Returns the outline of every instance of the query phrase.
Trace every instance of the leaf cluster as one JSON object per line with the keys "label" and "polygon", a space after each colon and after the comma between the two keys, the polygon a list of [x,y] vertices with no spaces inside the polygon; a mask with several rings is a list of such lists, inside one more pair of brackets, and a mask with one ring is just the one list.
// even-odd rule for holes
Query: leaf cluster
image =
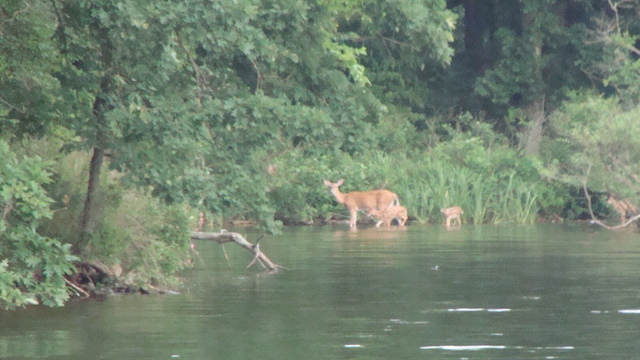
{"label": "leaf cluster", "polygon": [[31,304],[43,304],[51,306],[61,306],[69,297],[66,287],[64,276],[71,274],[74,269],[74,261],[79,259],[71,253],[71,244],[63,244],[58,240],[40,235],[36,230],[39,223],[53,214],[49,207],[51,201],[42,185],[50,181],[49,164],[36,157],[25,157],[20,159],[9,147],[7,142],[0,140],[0,157],[4,159],[0,167],[0,258],[4,259],[0,263],[0,307],[10,309]]}
{"label": "leaf cluster", "polygon": [[591,94],[577,94],[553,117],[553,124],[559,139],[556,147],[549,147],[549,158],[554,160],[548,166],[550,176],[555,176],[570,184],[581,186],[586,183],[594,191],[616,195],[634,202],[640,201],[640,182],[638,178],[640,171],[640,148],[638,126],[638,107],[628,108],[621,103],[618,98],[606,98]]}

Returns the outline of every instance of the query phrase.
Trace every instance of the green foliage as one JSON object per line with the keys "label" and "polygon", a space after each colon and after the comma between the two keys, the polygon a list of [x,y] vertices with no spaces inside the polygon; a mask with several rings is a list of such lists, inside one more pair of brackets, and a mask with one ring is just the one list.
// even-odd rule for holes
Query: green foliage
{"label": "green foliage", "polygon": [[[60,87],[60,91],[42,90],[43,94],[55,99],[56,103],[44,109],[54,113],[63,111],[69,131],[77,136],[64,145],[67,150],[97,148],[109,156],[109,165],[123,174],[123,183],[151,189],[152,194],[170,203],[186,202],[229,218],[249,217],[260,220],[269,231],[277,231],[278,223],[273,220],[276,211],[270,204],[269,186],[263,163],[285,152],[302,150],[309,157],[339,150],[351,154],[367,153],[379,145],[373,129],[388,109],[365,86],[369,84],[363,61],[368,55],[367,46],[376,46],[376,40],[358,45],[359,40],[379,33],[379,29],[370,19],[392,14],[398,28],[383,27],[385,40],[394,48],[391,61],[407,58],[405,78],[409,79],[425,63],[421,56],[427,51],[436,62],[448,63],[452,55],[449,45],[456,15],[447,11],[445,1],[435,0],[423,4],[405,2],[384,4],[366,1],[309,3],[301,0],[267,0],[255,2],[218,1],[205,4],[198,1],[125,1],[117,4],[98,0],[55,0],[44,6],[22,9],[31,16],[29,22],[11,25],[36,29],[35,15],[53,20],[34,39],[37,46],[46,46],[55,62],[34,64]],[[29,114],[11,112],[11,118],[18,129],[27,128]],[[102,229],[102,233],[91,234],[94,244],[110,237],[111,230]],[[47,124],[53,119],[44,115],[41,123]],[[357,30],[348,24],[360,20]],[[313,216],[312,212],[304,212],[303,217]],[[397,46],[404,41],[411,46]]]}
{"label": "green foliage", "polygon": [[[18,260],[2,261],[4,284],[16,283],[38,267],[30,257],[42,243],[60,269],[50,269],[47,274],[64,274],[63,258],[68,249],[51,239],[62,239],[77,246],[81,231],[87,230],[90,248],[77,249],[83,256],[126,267],[128,282],[139,284],[159,283],[185,265],[191,209],[203,210],[218,220],[257,220],[265,231],[277,232],[283,223],[311,223],[345,211],[330,195],[321,180],[345,178],[344,191],[386,187],[399,193],[411,215],[423,222],[440,221],[440,207],[461,205],[467,222],[532,222],[538,214],[557,214],[588,172],[590,187],[627,196],[637,194],[637,130],[638,67],[636,45],[640,27],[634,10],[599,1],[485,1],[475,8],[476,2],[417,1],[325,0],[188,1],[10,0],[0,7],[0,134],[15,144],[45,134],[42,147],[22,145],[20,156],[4,148],[8,161],[1,165],[2,235],[16,241],[4,243],[6,254],[18,254]],[[530,120],[532,105],[540,105],[546,115],[561,105],[569,90],[593,85],[619,97],[610,101],[590,94],[575,96],[553,116],[550,141],[544,141],[544,170],[536,158],[523,158],[510,146]],[[100,186],[87,187],[90,152],[105,153],[105,168],[90,169],[100,176]],[[94,206],[90,226],[76,227],[84,208],[89,187]],[[2,294],[21,302],[6,285]],[[21,240],[29,251],[16,252]],[[46,170],[55,163],[55,175]],[[11,238],[10,231],[25,235]]]}
{"label": "green foliage", "polygon": [[637,125],[640,121],[637,107],[624,107],[617,98],[605,98],[589,93],[576,95],[562,109],[555,113],[552,122],[559,137],[555,146],[548,148],[547,176],[557,178],[562,181],[580,187],[586,183],[591,190],[606,193],[610,193],[637,203],[640,198],[640,182],[637,177],[640,170],[640,131]]}
{"label": "green foliage", "polygon": [[121,229],[126,229],[128,241],[124,241],[124,248],[115,256],[125,270],[124,281],[128,284],[134,284],[143,289],[147,289],[153,286],[160,286],[164,288],[178,284],[177,273],[189,266],[191,254],[189,248],[190,242],[189,235],[195,222],[189,215],[189,210],[180,205],[165,206],[151,197],[134,193],[129,193],[124,196],[122,205],[117,209],[113,209],[114,213],[110,213],[105,225],[112,223],[118,224]]}
{"label": "green foliage", "polygon": [[57,59],[57,49],[51,41],[55,31],[56,20],[50,3],[41,1],[18,1],[11,0],[2,2],[0,20],[0,67],[0,102],[0,133],[23,134],[43,134],[50,130],[50,125],[60,121],[60,112],[61,86],[53,74],[60,68]]}
{"label": "green foliage", "polygon": [[598,79],[596,85],[607,94],[615,93],[622,103],[632,106],[637,105],[640,92],[639,82],[640,74],[640,63],[638,57],[640,50],[637,45],[640,34],[640,22],[637,15],[640,5],[637,1],[623,3],[619,2],[607,2],[606,11],[601,14],[593,15],[593,25],[588,33],[578,65],[592,79]]}
{"label": "green foliage", "polygon": [[503,145],[492,148],[484,147],[480,138],[458,138],[449,142],[440,144],[424,156],[403,160],[412,164],[400,162],[398,167],[404,170],[394,187],[403,199],[403,204],[422,222],[437,221],[441,218],[440,209],[456,205],[465,209],[464,219],[470,222],[479,223],[492,222],[531,223],[535,221],[540,210],[552,211],[554,206],[561,209],[562,199],[558,199],[553,186],[542,181],[537,174],[536,166],[528,159],[517,156],[514,151]]}
{"label": "green foliage", "polygon": [[28,157],[18,158],[5,141],[0,140],[0,158],[4,159],[0,165],[0,258],[4,259],[0,263],[0,308],[10,309],[38,303],[50,306],[61,306],[68,297],[64,276],[72,273],[74,269],[73,262],[79,259],[71,254],[71,245],[40,235],[35,230],[41,221],[52,216],[48,206],[52,202],[42,186],[50,181],[49,164],[36,157]]}
{"label": "green foliage", "polygon": [[500,104],[509,104],[515,94],[520,93],[523,89],[527,89],[527,93],[520,94],[527,97],[522,100],[526,103],[536,99],[540,94],[542,84],[539,78],[539,74],[540,65],[535,62],[540,61],[538,57],[533,56],[534,50],[531,45],[524,47],[521,41],[512,30],[504,28],[498,31],[496,35],[501,42],[502,52],[503,56],[496,68],[486,72],[482,79],[478,82],[477,93],[481,96],[490,97],[492,102]]}
{"label": "green foliage", "polygon": [[189,246],[190,242],[189,234],[194,223],[183,206],[173,205],[164,205],[147,195],[131,191],[123,192],[119,191],[108,195],[117,201],[104,201],[105,194],[101,194],[103,208],[98,223],[83,257],[101,262],[110,266],[119,265],[124,269],[120,279],[121,285],[136,288],[147,289],[154,286],[168,287],[177,284],[177,273],[188,266],[190,257]]}
{"label": "green foliage", "polygon": [[[98,261],[110,267],[118,265],[124,270],[120,279],[111,279],[114,283],[120,281],[119,285],[145,289],[151,286],[171,286],[177,283],[176,274],[187,266],[190,258],[189,245],[189,233],[196,222],[191,210],[182,205],[166,205],[142,190],[129,190],[123,187],[120,182],[121,175],[114,172],[102,174],[102,186],[96,195],[96,213],[95,228],[88,240],[88,245],[81,254],[83,261]],[[73,153],[60,158],[56,165],[57,181],[49,187],[49,192],[60,197],[67,195],[69,201],[68,206],[59,202],[51,220],[42,222],[38,229],[39,233],[58,238],[68,239],[75,244],[78,240],[78,223],[80,218],[88,154]]]}
{"label": "green foliage", "polygon": [[272,181],[271,200],[279,217],[285,221],[310,223],[314,217],[321,220],[329,218],[334,214],[346,214],[344,207],[336,202],[322,183],[322,178],[334,181],[344,177],[343,192],[381,188],[387,188],[399,194],[401,203],[408,208],[410,216],[424,223],[441,221],[440,208],[457,205],[465,208],[464,221],[479,223],[533,223],[540,214],[558,215],[564,206],[563,191],[542,179],[538,173],[538,164],[530,159],[519,156],[500,140],[488,135],[481,125],[478,131],[484,138],[461,134],[454,137],[451,141],[441,143],[428,151],[407,153],[396,151],[391,153],[375,152],[354,156],[341,153],[306,160],[295,152],[279,158],[278,173]]}
{"label": "green foliage", "polygon": [[[475,115],[480,115],[498,131],[513,140],[517,138],[532,119],[526,110],[534,104],[544,103],[544,111],[552,110],[559,106],[569,90],[592,86],[599,76],[586,73],[584,64],[590,64],[600,52],[592,51],[593,40],[589,37],[594,26],[593,17],[603,13],[604,1],[581,0],[569,3],[565,1],[500,1],[490,0],[480,2],[448,2],[464,19],[456,30],[455,55],[449,68],[431,74],[429,88],[431,96],[424,98],[426,115],[468,111]],[[513,116],[515,110],[520,110],[518,117]],[[608,24],[611,18],[601,23]]]}

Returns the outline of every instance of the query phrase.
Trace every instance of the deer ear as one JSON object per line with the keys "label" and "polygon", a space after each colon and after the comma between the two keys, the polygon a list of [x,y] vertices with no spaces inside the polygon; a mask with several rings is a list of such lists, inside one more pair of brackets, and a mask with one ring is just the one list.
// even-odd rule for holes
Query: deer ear
{"label": "deer ear", "polygon": [[339,186],[343,184],[344,180],[345,179],[341,179],[337,182],[337,186]]}
{"label": "deer ear", "polygon": [[331,182],[325,179],[324,182],[325,185],[327,186],[331,186]]}

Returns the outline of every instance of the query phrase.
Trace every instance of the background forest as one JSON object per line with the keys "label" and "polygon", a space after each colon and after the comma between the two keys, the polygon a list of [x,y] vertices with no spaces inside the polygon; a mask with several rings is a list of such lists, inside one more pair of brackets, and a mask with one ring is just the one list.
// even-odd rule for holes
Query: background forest
{"label": "background forest", "polygon": [[[406,0],[388,1],[358,0],[184,0],[3,0],[0,4],[0,286],[0,306],[8,308],[30,304],[63,305],[76,284],[148,290],[175,285],[175,274],[190,263],[189,233],[196,227],[199,212],[206,214],[209,228],[218,229],[228,220],[250,220],[272,233],[285,224],[315,224],[347,215],[321,181],[345,179],[344,191],[386,187],[398,193],[411,218],[420,223],[441,222],[439,208],[458,204],[465,209],[465,223],[532,223],[539,219],[576,219],[589,213],[585,194],[588,190],[595,215],[605,218],[611,213],[605,201],[608,194],[639,204],[640,184],[640,0]],[[113,276],[96,283],[89,270]]]}

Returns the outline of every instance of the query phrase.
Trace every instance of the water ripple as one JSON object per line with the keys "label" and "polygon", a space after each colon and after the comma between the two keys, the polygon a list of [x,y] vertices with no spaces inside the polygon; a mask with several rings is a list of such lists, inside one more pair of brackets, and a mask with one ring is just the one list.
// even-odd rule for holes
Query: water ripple
{"label": "water ripple", "polygon": [[426,350],[435,350],[458,351],[469,351],[490,350],[494,349],[499,350],[509,349],[528,350],[572,350],[576,348],[573,346],[563,346],[541,347],[508,346],[502,345],[434,345],[430,346],[423,346],[419,349]]}

